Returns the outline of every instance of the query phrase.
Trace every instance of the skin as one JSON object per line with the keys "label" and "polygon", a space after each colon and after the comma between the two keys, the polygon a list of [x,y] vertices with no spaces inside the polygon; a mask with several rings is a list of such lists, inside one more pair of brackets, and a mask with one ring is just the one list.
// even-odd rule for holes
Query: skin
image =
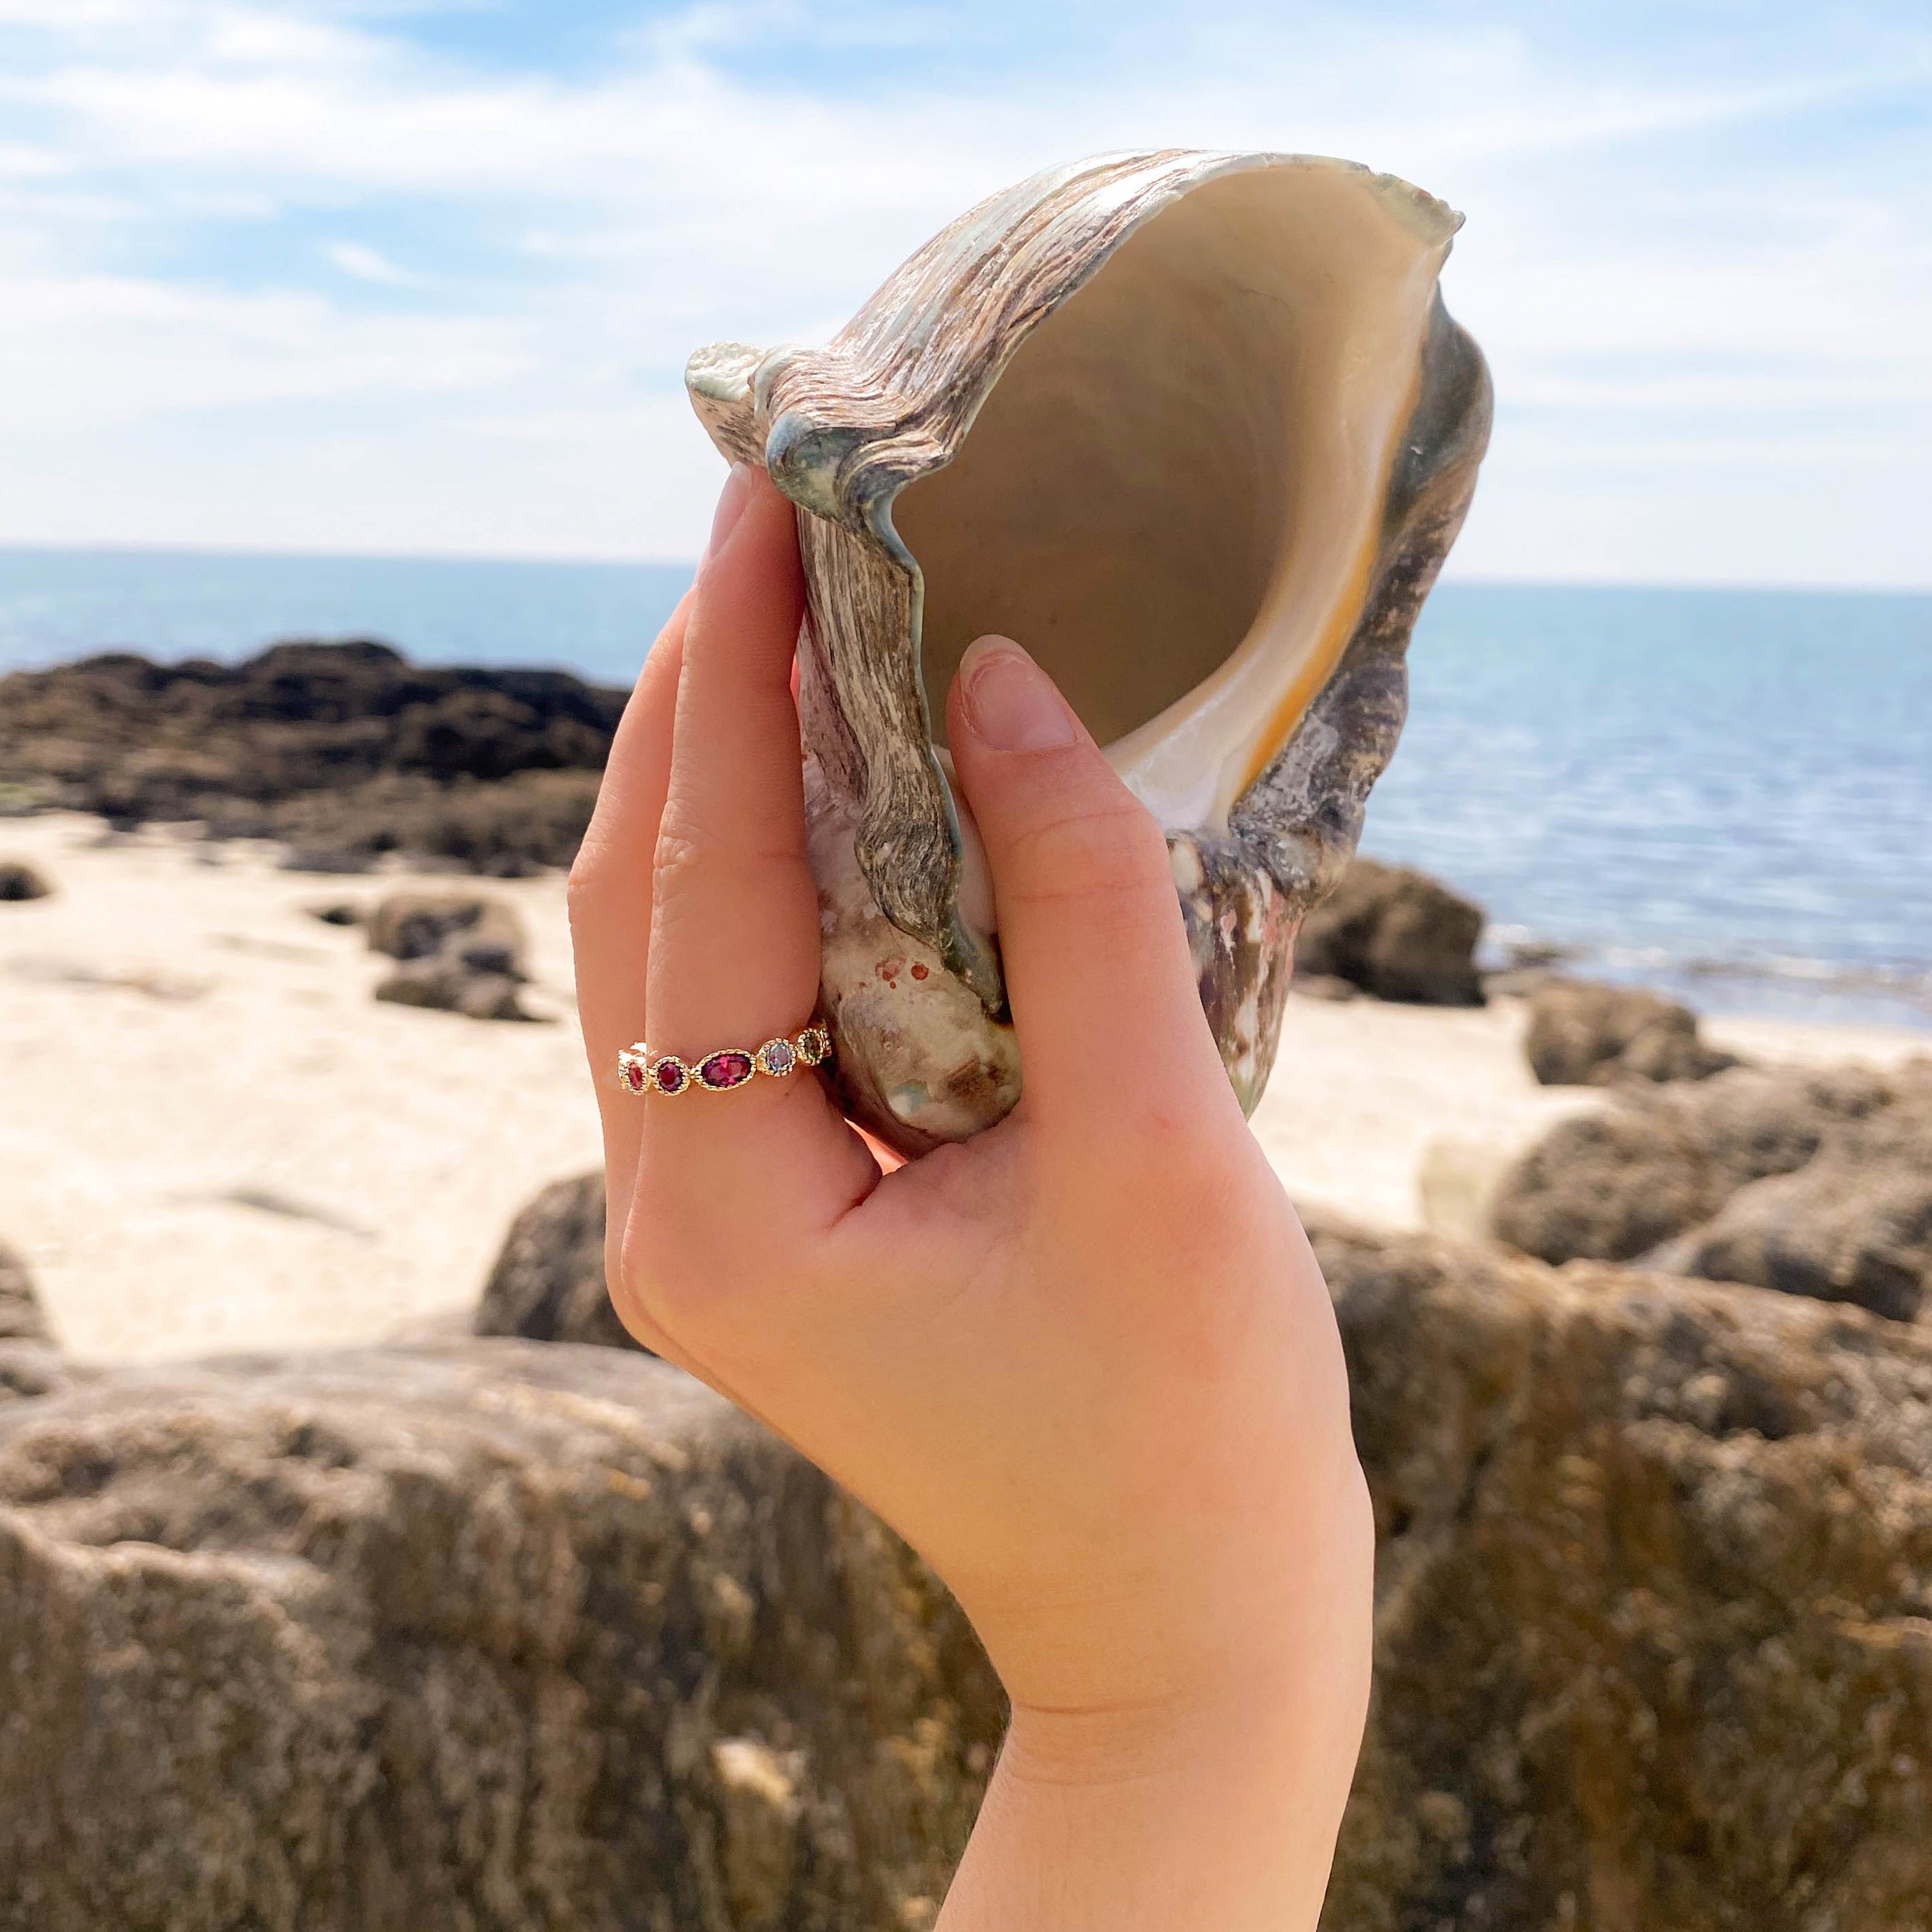
{"label": "skin", "polygon": [[1046,678],[1015,644],[986,638],[968,650],[949,700],[950,744],[988,854],[1026,1091],[1016,1112],[986,1135],[894,1168],[844,1120],[817,1077],[758,1079],[727,1096],[631,1096],[614,1079],[617,1049],[637,1040],[688,1058],[796,1030],[817,998],[818,908],[806,857],[792,659],[802,604],[793,511],[758,471],[730,478],[698,579],[651,653],[623,720],[571,889],[581,1016],[605,1129],[613,1299],[634,1334],[759,1418],[878,1512],[929,1561],[964,1606],[1012,1697],[1012,1721],[980,1818],[940,1919],[940,1932],[1275,1932],[1315,1925],[1365,1718],[1373,1538],[1333,1311],[1298,1222],[1235,1104],[1198,1000],[1162,836]]}

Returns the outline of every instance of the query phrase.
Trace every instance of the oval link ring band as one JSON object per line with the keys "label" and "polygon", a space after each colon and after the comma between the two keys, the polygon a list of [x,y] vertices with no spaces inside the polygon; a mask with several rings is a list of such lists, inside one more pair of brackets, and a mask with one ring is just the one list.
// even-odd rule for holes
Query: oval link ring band
{"label": "oval link ring band", "polygon": [[619,1082],[626,1091],[640,1096],[652,1092],[670,1098],[694,1088],[721,1093],[747,1084],[756,1075],[782,1078],[800,1067],[816,1067],[830,1058],[832,1042],[824,1025],[814,1022],[790,1037],[778,1036],[769,1040],[754,1051],[734,1048],[717,1049],[694,1060],[670,1054],[654,1056],[644,1041],[620,1050],[617,1057]]}

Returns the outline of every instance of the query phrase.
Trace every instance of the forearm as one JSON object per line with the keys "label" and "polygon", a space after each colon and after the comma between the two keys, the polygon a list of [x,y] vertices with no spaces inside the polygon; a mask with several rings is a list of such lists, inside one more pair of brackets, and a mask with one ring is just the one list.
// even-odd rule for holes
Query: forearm
{"label": "forearm", "polygon": [[1172,1752],[1158,1743],[1118,1750],[1114,1765],[1052,1735],[1052,1723],[1016,1722],[939,1922],[938,1932],[1309,1932],[1319,1916],[1341,1810],[1360,1738],[1360,1698],[1324,1695],[1316,1724],[1251,1710]]}
{"label": "forearm", "polygon": [[1373,1518],[1352,1456],[1334,1484],[1305,1487],[1301,1502],[1316,1520],[1304,1546],[1324,1551],[1327,1560],[1293,1576],[1233,1647],[1218,1690],[1202,1689],[1178,1705],[1078,1714],[1018,1705],[977,1824],[939,1921],[938,1932],[1312,1932],[1318,1917],[1367,1710],[1372,1639]]}

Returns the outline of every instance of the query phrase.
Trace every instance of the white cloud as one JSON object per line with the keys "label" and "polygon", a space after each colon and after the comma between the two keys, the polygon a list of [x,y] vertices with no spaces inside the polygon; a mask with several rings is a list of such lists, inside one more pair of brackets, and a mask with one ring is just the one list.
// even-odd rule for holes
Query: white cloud
{"label": "white cloud", "polygon": [[356,279],[383,286],[402,288],[428,286],[429,278],[400,266],[376,249],[354,242],[340,241],[323,244],[323,256],[341,272]]}
{"label": "white cloud", "polygon": [[[1932,568],[1880,502],[1850,528],[1844,466],[1932,496],[1932,221],[1901,166],[1856,167],[1825,152],[1806,170],[1769,136],[1790,116],[1855,112],[1870,64],[1714,82],[1696,73],[1657,86],[1562,62],[1509,32],[1377,28],[1372,20],[1176,32],[1166,58],[951,86],[942,49],[918,86],[868,86],[857,52],[814,85],[736,79],[721,61],[763,33],[857,50],[938,36],[929,14],[700,5],[636,36],[628,60],[579,80],[470,71],[416,52],[384,23],[230,0],[0,0],[0,29],[31,28],[44,52],[9,62],[0,98],[16,128],[0,162],[0,423],[17,436],[0,496],[0,537],[177,540],[190,501],[206,542],[320,544],[676,556],[700,543],[716,462],[682,409],[676,371],[699,341],[821,338],[924,235],[983,193],[1052,159],[1153,140],[1341,152],[1416,177],[1471,212],[1448,287],[1495,363],[1504,407],[1466,567],[1525,574],[1810,575],[1924,580]],[[56,486],[63,423],[120,479],[81,495]],[[158,437],[203,470],[148,496],[136,484]],[[273,474],[225,497],[215,485],[242,451]]]}
{"label": "white cloud", "polygon": [[510,328],[489,320],[344,315],[314,296],[295,292],[243,296],[135,278],[68,276],[13,280],[0,306],[0,364],[9,376],[0,399],[0,434],[177,417],[189,410],[494,389],[529,367]]}

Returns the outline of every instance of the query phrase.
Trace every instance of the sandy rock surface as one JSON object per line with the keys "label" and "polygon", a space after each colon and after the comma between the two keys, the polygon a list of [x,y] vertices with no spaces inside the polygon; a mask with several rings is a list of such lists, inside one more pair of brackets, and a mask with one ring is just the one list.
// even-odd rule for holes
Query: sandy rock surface
{"label": "sandy rock surface", "polygon": [[96,1372],[46,1397],[0,1402],[0,1927],[24,1932],[925,1932],[968,1832],[1004,1719],[998,1688],[957,1609],[906,1550],[807,1463],[683,1374],[635,1353],[502,1340]]}
{"label": "sandy rock surface", "polygon": [[1560,1271],[1444,1243],[1358,1240],[1316,1232],[1348,1356],[1356,1434],[1376,1504],[1378,1535],[1376,1700],[1323,1924],[1324,1932],[1553,1932],[1560,1927],[1672,1932],[1861,1932],[1932,1924],[1932,1874],[1923,1825],[1932,1790],[1932,1342],[1921,1330],[1811,1300],[1576,1263]]}
{"label": "sandy rock surface", "polygon": [[[0,1406],[0,1924],[44,1932],[399,1932],[459,1923],[481,1932],[564,1924],[604,1932],[925,1932],[971,1819],[1001,1722],[998,1692],[959,1614],[903,1549],[783,1444],[668,1366],[618,1350],[505,1340],[64,1371]],[[1627,1927],[1692,1932],[1812,1932],[1932,1924],[1923,1823],[1932,1769],[1932,1337],[1852,1308],[1581,1263],[1558,1272],[1486,1250],[1316,1226],[1350,1364],[1355,1426],[1378,1516],[1377,1688],[1324,1932]]]}

